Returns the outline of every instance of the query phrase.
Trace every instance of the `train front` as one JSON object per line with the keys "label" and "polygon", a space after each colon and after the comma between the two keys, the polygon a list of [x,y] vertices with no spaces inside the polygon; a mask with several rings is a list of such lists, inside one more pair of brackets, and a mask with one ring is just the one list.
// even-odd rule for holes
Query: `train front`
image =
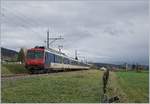
{"label": "train front", "polygon": [[27,52],[25,64],[25,66],[30,72],[34,73],[36,71],[43,70],[44,68],[44,47],[43,49],[41,48],[31,48],[33,49],[28,49]]}

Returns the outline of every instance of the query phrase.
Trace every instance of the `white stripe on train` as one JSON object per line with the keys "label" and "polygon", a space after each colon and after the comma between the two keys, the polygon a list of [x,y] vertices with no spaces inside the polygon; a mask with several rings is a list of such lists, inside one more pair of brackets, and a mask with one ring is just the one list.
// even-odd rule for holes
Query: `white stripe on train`
{"label": "white stripe on train", "polygon": [[85,66],[74,65],[66,64],[55,63],[51,63],[50,67],[48,68],[61,69],[89,69],[89,67]]}

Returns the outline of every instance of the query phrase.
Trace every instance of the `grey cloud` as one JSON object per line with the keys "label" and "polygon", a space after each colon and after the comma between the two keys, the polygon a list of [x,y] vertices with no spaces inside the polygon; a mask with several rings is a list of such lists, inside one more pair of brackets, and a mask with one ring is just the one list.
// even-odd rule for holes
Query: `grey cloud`
{"label": "grey cloud", "polygon": [[20,1],[12,1],[2,2],[2,8],[6,8],[2,11],[4,15],[2,19],[2,46],[14,49],[17,49],[21,47],[25,47],[29,48],[39,44],[44,45],[44,41],[46,38],[46,32],[48,28],[52,34],[49,35],[52,37],[60,36],[55,32],[62,32],[65,39],[61,41],[57,41],[53,46],[57,46],[60,43],[64,45],[64,50],[68,55],[74,56],[74,50],[78,50],[81,56],[84,55],[89,58],[89,60],[101,62],[129,62],[138,62],[144,64],[148,64],[148,10],[148,0],[140,1],[118,1],[113,1],[61,1],[63,2],[55,1],[45,1],[41,2],[37,1]]}

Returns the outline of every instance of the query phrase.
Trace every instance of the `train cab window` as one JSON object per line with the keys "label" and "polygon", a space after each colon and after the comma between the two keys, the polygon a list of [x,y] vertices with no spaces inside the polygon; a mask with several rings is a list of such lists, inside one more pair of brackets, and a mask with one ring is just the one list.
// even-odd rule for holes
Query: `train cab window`
{"label": "train cab window", "polygon": [[36,59],[43,58],[44,54],[44,52],[42,51],[31,50],[33,51],[28,51],[27,54],[27,58],[32,59]]}

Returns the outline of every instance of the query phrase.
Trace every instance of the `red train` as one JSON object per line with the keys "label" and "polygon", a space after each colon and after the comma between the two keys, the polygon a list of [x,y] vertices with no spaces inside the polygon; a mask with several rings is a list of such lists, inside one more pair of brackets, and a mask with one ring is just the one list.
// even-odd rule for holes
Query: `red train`
{"label": "red train", "polygon": [[27,52],[25,64],[25,66],[31,73],[44,72],[48,72],[52,70],[56,70],[73,69],[89,69],[90,67],[89,65],[69,57],[63,53],[56,51],[50,48],[51,49],[49,49],[42,47],[36,47],[34,48],[28,49]]}

